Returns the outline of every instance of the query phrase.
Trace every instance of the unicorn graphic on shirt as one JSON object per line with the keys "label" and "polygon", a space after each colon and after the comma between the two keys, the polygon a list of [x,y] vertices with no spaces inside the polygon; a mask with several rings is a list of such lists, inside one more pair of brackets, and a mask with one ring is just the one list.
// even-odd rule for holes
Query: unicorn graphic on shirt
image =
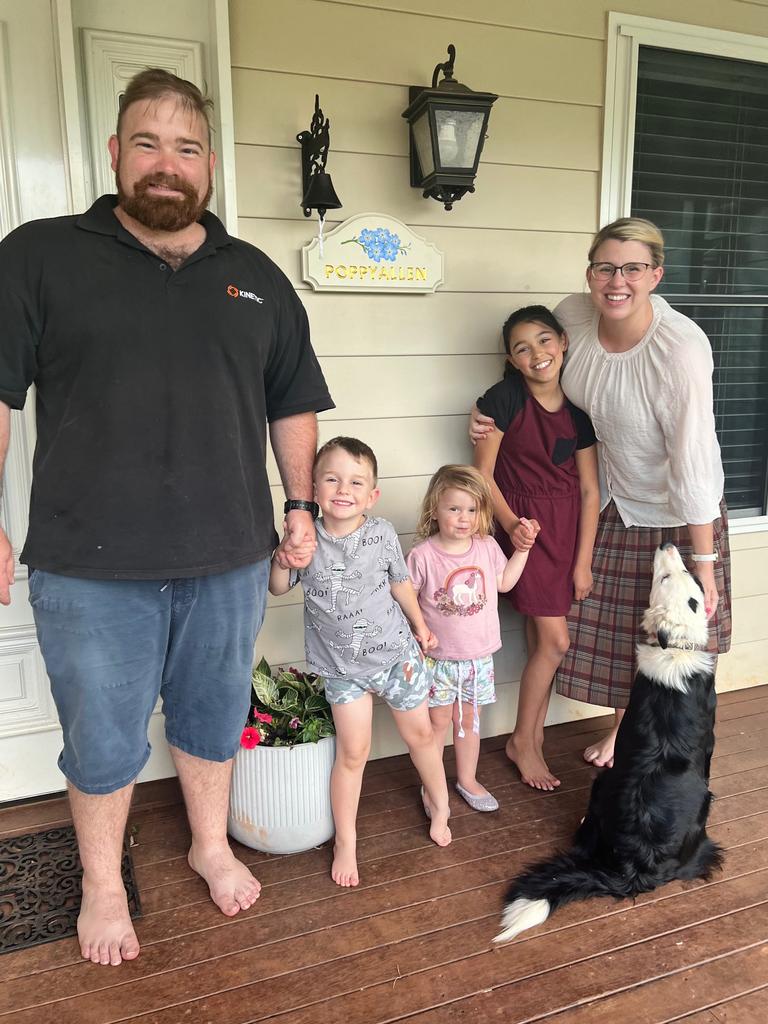
{"label": "unicorn graphic on shirt", "polygon": [[481,573],[479,569],[476,569],[469,574],[463,582],[453,584],[451,588],[453,601],[455,605],[463,605],[468,606],[476,604],[478,599],[478,593],[481,582]]}
{"label": "unicorn graphic on shirt", "polygon": [[481,611],[487,603],[484,573],[480,567],[471,565],[458,568],[449,575],[442,586],[434,594],[434,599],[440,614],[447,615],[471,616]]}

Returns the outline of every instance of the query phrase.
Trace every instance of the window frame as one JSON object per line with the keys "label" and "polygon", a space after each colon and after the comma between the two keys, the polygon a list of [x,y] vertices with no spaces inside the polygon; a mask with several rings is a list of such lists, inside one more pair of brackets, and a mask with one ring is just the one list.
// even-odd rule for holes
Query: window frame
{"label": "window frame", "polygon": [[[631,206],[639,47],[643,45],[768,64],[768,38],[615,12],[608,12],[607,55],[600,204],[600,225],[630,214]],[[768,530],[768,512],[763,515],[731,519],[729,529],[733,535]]]}

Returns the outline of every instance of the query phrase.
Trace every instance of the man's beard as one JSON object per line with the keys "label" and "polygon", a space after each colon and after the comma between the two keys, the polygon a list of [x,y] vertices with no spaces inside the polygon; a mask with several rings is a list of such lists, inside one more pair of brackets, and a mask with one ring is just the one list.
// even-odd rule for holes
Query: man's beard
{"label": "man's beard", "polygon": [[[202,200],[193,186],[180,177],[159,172],[146,175],[135,184],[132,196],[127,195],[122,186],[118,167],[116,178],[118,201],[124,212],[149,229],[156,231],[176,232],[184,229],[199,220],[209,203],[212,193],[212,182],[210,178],[207,190]],[[161,184],[183,193],[183,198],[158,196],[149,192],[150,186]]]}

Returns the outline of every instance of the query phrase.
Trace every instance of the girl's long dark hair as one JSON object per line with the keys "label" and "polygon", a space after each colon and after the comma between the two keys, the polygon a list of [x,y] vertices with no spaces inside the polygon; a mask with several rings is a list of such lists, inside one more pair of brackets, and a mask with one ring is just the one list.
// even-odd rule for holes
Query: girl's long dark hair
{"label": "girl's long dark hair", "polygon": [[[503,340],[506,353],[510,356],[510,338],[512,330],[519,324],[532,323],[539,323],[555,332],[561,338],[565,333],[564,328],[552,312],[546,307],[542,305],[531,305],[522,307],[512,313],[505,322],[502,329]],[[505,364],[504,378],[519,372],[508,360]]]}

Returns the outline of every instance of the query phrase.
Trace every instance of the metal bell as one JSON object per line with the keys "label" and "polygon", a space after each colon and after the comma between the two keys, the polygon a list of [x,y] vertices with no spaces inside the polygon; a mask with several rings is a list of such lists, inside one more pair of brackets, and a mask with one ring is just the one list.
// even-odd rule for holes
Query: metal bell
{"label": "metal bell", "polygon": [[327,209],[339,209],[342,205],[334,189],[330,175],[323,171],[318,171],[310,176],[306,192],[301,203],[305,216],[311,216],[311,209],[317,209],[320,217],[324,218]]}

